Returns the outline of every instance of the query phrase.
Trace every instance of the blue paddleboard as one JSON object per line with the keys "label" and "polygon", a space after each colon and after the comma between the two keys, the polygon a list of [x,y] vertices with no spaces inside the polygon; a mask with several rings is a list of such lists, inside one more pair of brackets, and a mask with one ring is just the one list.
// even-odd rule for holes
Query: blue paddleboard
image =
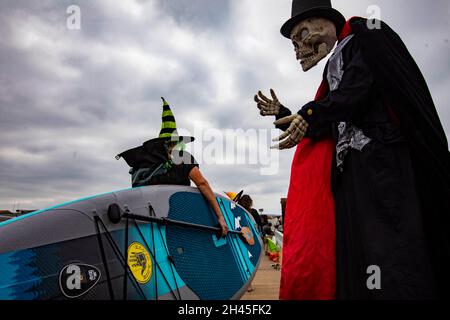
{"label": "blue paddleboard", "polygon": [[119,191],[86,198],[45,209],[0,223],[0,299],[26,300],[43,299],[71,299],[194,300],[217,300],[238,299],[243,295],[254,276],[260,261],[262,250],[261,239],[251,215],[241,207],[223,196],[215,195],[230,230],[244,231],[245,236],[236,232],[222,238],[211,229],[217,226],[217,220],[211,208],[196,188],[177,186],[148,186]]}

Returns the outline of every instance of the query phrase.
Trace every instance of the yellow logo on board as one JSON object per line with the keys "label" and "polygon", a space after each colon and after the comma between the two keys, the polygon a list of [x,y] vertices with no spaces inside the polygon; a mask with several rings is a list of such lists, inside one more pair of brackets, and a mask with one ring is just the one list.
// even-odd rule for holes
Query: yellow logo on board
{"label": "yellow logo on board", "polygon": [[152,271],[152,263],[150,255],[146,249],[143,245],[137,242],[133,242],[128,248],[128,252],[127,263],[131,270],[133,275],[138,282],[142,284],[147,283],[151,279]]}

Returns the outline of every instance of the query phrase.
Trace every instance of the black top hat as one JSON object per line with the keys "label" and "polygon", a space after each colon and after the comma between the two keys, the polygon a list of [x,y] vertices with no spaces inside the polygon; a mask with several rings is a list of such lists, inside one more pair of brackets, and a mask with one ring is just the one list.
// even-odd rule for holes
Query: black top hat
{"label": "black top hat", "polygon": [[288,21],[284,23],[281,29],[281,34],[287,38],[290,38],[292,29],[300,22],[305,19],[315,17],[319,17],[326,18],[332,21],[336,26],[338,36],[344,26],[346,22],[346,20],[342,14],[338,11],[332,8],[331,4],[331,0],[293,0],[292,7],[292,12],[291,17]]}

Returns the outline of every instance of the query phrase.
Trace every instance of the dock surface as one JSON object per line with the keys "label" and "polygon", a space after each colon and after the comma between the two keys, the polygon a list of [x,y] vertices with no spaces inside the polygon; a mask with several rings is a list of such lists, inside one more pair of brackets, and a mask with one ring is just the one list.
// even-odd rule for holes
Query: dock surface
{"label": "dock surface", "polygon": [[254,291],[245,293],[241,300],[279,300],[279,290],[281,274],[281,271],[273,268],[272,265],[275,263],[271,261],[267,258],[269,257],[263,254],[259,267],[252,284]]}

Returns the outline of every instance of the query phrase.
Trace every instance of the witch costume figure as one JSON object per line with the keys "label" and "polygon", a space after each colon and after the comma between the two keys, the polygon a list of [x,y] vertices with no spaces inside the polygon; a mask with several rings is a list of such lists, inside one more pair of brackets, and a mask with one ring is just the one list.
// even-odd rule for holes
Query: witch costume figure
{"label": "witch costume figure", "polygon": [[448,297],[450,285],[447,273],[450,268],[450,159],[447,140],[427,85],[417,65],[399,36],[384,22],[356,17],[346,21],[342,14],[332,8],[329,0],[293,0],[292,17],[281,28],[282,35],[291,40],[303,70],[307,72],[335,48],[325,67],[322,82],[315,98],[293,113],[281,104],[272,89],[270,98],[260,92],[254,97],[262,116],[276,116],[275,126],[285,132],[279,137],[278,149],[296,148],[292,165],[284,228],[283,262],[280,295],[281,299],[428,299]]}
{"label": "witch costume figure", "polygon": [[160,133],[158,137],[143,143],[143,145],[126,151],[116,156],[117,161],[122,157],[131,168],[130,171],[132,182],[132,188],[151,185],[181,185],[190,186],[192,180],[202,194],[211,206],[217,218],[223,237],[227,234],[228,228],[210,185],[200,172],[199,167],[193,156],[184,150],[185,144],[194,141],[194,137],[179,136],[176,129],[176,123],[175,118],[168,103],[162,98],[163,102],[162,121]]}

